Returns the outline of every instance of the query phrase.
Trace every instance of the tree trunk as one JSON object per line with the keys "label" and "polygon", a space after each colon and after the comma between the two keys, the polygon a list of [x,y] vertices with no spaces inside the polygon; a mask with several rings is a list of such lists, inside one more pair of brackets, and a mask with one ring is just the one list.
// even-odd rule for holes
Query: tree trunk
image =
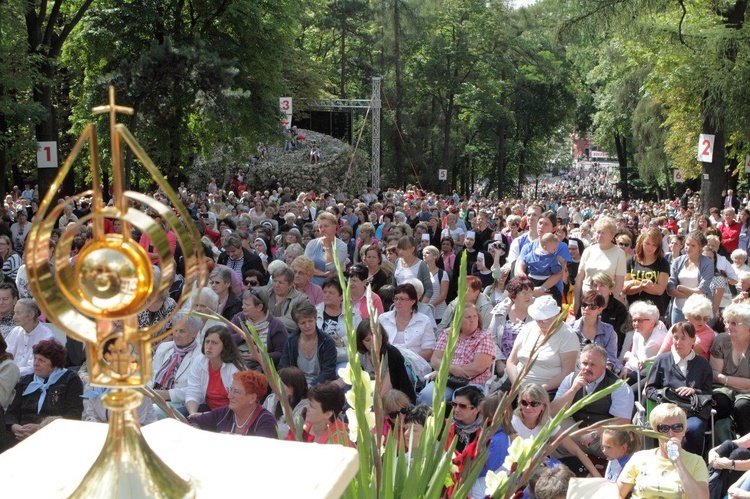
{"label": "tree trunk", "polygon": [[346,89],[345,85],[346,79],[346,20],[342,18],[341,34],[339,52],[340,50],[340,98],[345,99],[346,97]]}
{"label": "tree trunk", "polygon": [[[449,93],[446,107],[444,109],[443,141],[442,154],[442,168],[447,170],[451,167],[450,148],[450,143],[454,101],[455,97],[453,93]],[[453,161],[452,175],[453,185],[453,189],[456,189],[458,169],[458,164]]]}
{"label": "tree trunk", "polygon": [[620,175],[620,181],[619,183],[622,194],[622,198],[625,200],[629,200],[629,184],[628,171],[627,148],[627,139],[619,133],[614,136]]}
{"label": "tree trunk", "polygon": [[396,175],[399,180],[404,178],[403,170],[404,158],[404,146],[401,135],[402,131],[402,81],[400,51],[400,11],[399,4],[400,0],[394,0],[393,18],[394,32],[394,51],[395,81],[395,123],[396,129],[394,149]]}
{"label": "tree trunk", "polygon": [[707,92],[705,92],[702,112],[703,118],[701,133],[714,135],[714,143],[712,163],[702,162],[702,170],[700,200],[700,212],[708,214],[711,207],[720,207],[722,200],[722,191],[726,182],[725,161],[725,134],[723,117],[717,113],[711,116],[706,108]]}

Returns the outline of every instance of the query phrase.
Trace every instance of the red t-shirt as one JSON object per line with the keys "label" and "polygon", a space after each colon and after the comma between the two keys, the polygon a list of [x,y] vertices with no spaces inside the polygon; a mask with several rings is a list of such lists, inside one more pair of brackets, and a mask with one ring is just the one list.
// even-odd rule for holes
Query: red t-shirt
{"label": "red t-shirt", "polygon": [[227,390],[223,383],[221,376],[221,369],[213,370],[209,364],[209,379],[206,394],[206,403],[212,410],[221,407],[227,406],[229,403]]}

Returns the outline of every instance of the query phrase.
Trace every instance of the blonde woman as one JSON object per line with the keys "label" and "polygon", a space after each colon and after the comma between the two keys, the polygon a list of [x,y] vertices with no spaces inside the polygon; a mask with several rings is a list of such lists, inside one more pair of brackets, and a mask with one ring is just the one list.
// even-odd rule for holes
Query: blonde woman
{"label": "blonde woman", "polygon": [[574,309],[577,314],[580,310],[581,296],[592,289],[591,277],[598,272],[604,272],[614,280],[613,294],[616,299],[624,303],[622,295],[623,286],[627,270],[627,255],[621,248],[615,245],[614,240],[617,230],[616,222],[610,217],[605,216],[599,219],[594,225],[594,243],[586,248],[582,254],[575,286]]}
{"label": "blonde woman", "polygon": [[323,302],[323,292],[322,287],[310,281],[315,271],[315,266],[312,260],[306,256],[302,255],[294,259],[291,265],[292,270],[294,273],[294,286],[297,291],[305,294],[313,305],[317,305]]}
{"label": "blonde woman", "polygon": [[[511,425],[519,437],[524,439],[535,438],[546,424],[551,420],[549,395],[543,387],[535,382],[521,387],[518,396],[518,403],[511,420]],[[588,456],[569,436],[562,441],[562,446],[570,453],[578,458],[594,478],[601,476]],[[558,425],[549,440],[554,441],[561,430]]]}

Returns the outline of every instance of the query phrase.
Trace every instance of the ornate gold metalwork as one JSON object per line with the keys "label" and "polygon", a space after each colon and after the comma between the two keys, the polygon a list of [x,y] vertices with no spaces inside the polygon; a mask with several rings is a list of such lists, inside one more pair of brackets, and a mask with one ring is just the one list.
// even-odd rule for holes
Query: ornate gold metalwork
{"label": "ornate gold metalwork", "polygon": [[[102,399],[110,414],[109,433],[101,454],[73,496],[85,498],[103,495],[121,497],[192,497],[196,494],[192,483],[181,478],[168,468],[149,448],[142,436],[135,410],[143,398],[136,388],[144,386],[151,377],[151,343],[172,334],[170,330],[159,333],[188,299],[192,290],[206,284],[206,269],[202,262],[200,236],[179,198],[137,141],[125,126],[116,122],[117,113],[133,114],[132,109],[116,105],[114,87],[109,87],[109,105],[93,108],[93,114],[109,113],[114,206],[106,206],[103,200],[96,133],[93,123],[86,127],[41,203],[37,217],[28,236],[25,258],[31,290],[45,316],[71,336],[85,343],[92,385],[112,388]],[[134,205],[142,206],[155,213],[173,230],[184,255],[185,269],[183,292],[173,313],[159,322],[144,328],[138,326],[137,315],[171,286],[175,271],[175,265],[164,227]],[[92,196],[91,213],[76,222],[76,228],[91,223],[94,236],[81,250],[71,264],[71,245],[77,230],[66,230],[59,240],[54,253],[54,265],[50,264],[49,237],[65,205],[86,196]],[[121,140],[129,146],[169,200],[173,208],[140,193],[125,190]],[[92,189],[56,203],[55,195],[86,142],[89,146],[92,175]],[[156,284],[150,258],[144,249],[130,237],[131,227],[136,227],[149,237],[159,259],[162,279]],[[105,219],[121,220],[120,233],[105,233]]]}

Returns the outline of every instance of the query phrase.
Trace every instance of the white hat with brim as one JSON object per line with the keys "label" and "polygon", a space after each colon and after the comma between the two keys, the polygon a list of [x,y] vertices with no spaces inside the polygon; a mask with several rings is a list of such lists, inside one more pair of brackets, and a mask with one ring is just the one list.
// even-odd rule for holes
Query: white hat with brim
{"label": "white hat with brim", "polygon": [[545,295],[535,299],[528,309],[528,313],[531,318],[535,320],[547,320],[560,314],[561,310],[552,296]]}

